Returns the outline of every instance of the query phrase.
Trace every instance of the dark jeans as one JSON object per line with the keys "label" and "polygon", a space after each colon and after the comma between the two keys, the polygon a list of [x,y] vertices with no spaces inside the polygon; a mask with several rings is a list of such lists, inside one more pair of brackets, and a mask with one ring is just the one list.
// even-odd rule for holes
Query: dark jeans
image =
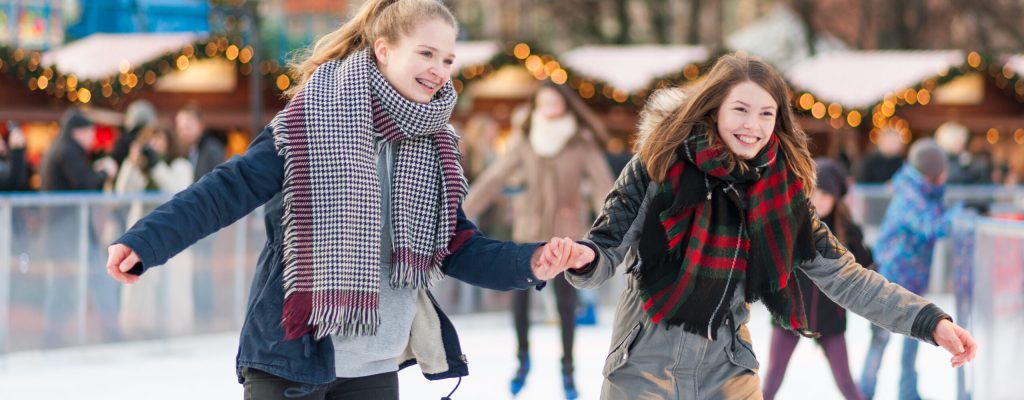
{"label": "dark jeans", "polygon": [[[573,349],[577,295],[576,289],[567,282],[563,275],[559,274],[549,282],[554,286],[558,311],[560,319],[563,355],[562,361],[563,373],[569,375],[573,374]],[[518,355],[521,361],[529,354],[529,300],[532,290],[520,290],[514,292],[512,301],[514,322],[517,335]]]}
{"label": "dark jeans", "polygon": [[244,379],[244,400],[264,400],[289,399],[314,400],[399,400],[399,388],[397,371],[356,378],[338,378],[334,381],[300,397],[286,397],[285,392],[290,389],[294,391],[299,391],[303,385],[251,368],[243,368],[243,375]]}

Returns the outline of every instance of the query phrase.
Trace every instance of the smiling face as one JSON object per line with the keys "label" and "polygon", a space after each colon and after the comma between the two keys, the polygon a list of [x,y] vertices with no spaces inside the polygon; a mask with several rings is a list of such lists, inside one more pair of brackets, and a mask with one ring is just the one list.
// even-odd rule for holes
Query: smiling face
{"label": "smiling face", "polygon": [[416,24],[413,30],[396,41],[391,42],[384,38],[377,39],[374,43],[374,51],[383,76],[404,98],[420,103],[429,103],[433,96],[449,81],[454,57],[456,29],[442,19],[430,18]]}
{"label": "smiling face", "polygon": [[543,87],[537,92],[535,100],[536,104],[535,108],[538,113],[545,118],[550,119],[555,119],[564,115],[567,107],[565,99],[558,93],[556,89],[548,87]]}
{"label": "smiling face", "polygon": [[754,158],[767,144],[774,130],[778,104],[770,94],[760,86],[751,81],[744,81],[734,86],[730,91],[717,111],[717,128],[720,138],[728,149],[740,159],[747,160]]}

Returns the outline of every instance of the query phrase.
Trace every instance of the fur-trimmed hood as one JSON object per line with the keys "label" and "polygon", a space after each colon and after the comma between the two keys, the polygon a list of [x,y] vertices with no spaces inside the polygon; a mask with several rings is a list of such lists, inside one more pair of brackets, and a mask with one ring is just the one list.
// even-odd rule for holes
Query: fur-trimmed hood
{"label": "fur-trimmed hood", "polygon": [[648,99],[639,117],[637,142],[637,146],[641,145],[659,124],[665,120],[671,113],[684,104],[687,98],[687,93],[685,89],[678,87],[672,87],[659,90],[653,93]]}

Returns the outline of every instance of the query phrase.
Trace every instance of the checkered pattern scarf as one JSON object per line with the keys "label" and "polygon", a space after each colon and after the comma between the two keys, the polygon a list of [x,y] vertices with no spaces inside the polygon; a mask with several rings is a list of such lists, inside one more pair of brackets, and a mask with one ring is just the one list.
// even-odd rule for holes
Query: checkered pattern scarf
{"label": "checkered pattern scarf", "polygon": [[328,335],[375,335],[380,322],[379,312],[382,193],[377,168],[376,140],[381,139],[400,143],[396,156],[392,191],[393,267],[390,284],[396,287],[424,287],[444,276],[440,266],[449,252],[448,246],[455,230],[457,209],[468,190],[459,161],[457,137],[448,122],[457,97],[450,81],[426,105],[405,99],[383,77],[367,49],[340,60],[334,60],[319,66],[306,85],[272,121],[276,149],[285,161],[284,206],[284,301],[282,321],[287,341],[313,331],[316,340]]}
{"label": "checkered pattern scarf", "polygon": [[792,278],[793,266],[814,256],[808,201],[801,182],[787,167],[775,134],[760,155],[747,162],[748,170],[729,169],[723,149],[709,145],[707,129],[692,132],[677,153],[678,160],[670,169],[649,207],[638,249],[641,262],[630,271],[638,276],[644,309],[656,324],[664,320],[669,324],[684,327],[687,331],[714,339],[718,328],[729,313],[729,303],[739,283],[744,282],[746,301],[762,300],[783,326],[809,335],[798,286]]}

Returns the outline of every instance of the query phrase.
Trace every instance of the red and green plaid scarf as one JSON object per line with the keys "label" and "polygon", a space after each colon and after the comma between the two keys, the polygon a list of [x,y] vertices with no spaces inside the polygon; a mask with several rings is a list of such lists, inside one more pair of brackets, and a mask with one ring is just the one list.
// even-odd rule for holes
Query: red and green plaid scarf
{"label": "red and green plaid scarf", "polygon": [[728,168],[727,156],[722,149],[710,146],[706,129],[692,133],[677,152],[677,161],[670,169],[649,207],[638,249],[640,261],[631,271],[637,275],[644,309],[656,324],[665,321],[670,325],[683,326],[687,331],[713,339],[729,311],[731,299],[738,284],[744,282],[746,302],[762,300],[782,326],[809,336],[806,318],[792,271],[794,266],[814,256],[809,206],[802,183],[792,171],[788,170],[776,136],[771,136],[769,143],[755,158],[747,161],[748,169]]}

